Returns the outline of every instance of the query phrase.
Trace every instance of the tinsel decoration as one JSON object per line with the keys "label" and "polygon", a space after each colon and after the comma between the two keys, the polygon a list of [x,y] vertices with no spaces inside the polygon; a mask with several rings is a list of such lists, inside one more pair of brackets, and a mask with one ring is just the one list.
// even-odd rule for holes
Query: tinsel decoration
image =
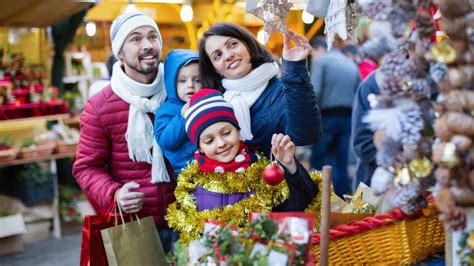
{"label": "tinsel decoration", "polygon": [[[286,182],[282,182],[278,185],[274,186],[270,186],[263,181],[262,174],[263,170],[271,162],[262,156],[262,158],[253,164],[243,173],[211,173],[205,174],[199,170],[196,162],[189,165],[182,171],[178,177],[178,184],[175,190],[176,203],[169,205],[165,218],[170,227],[180,232],[180,242],[185,243],[200,238],[203,232],[205,220],[209,219],[225,223],[232,223],[236,226],[245,226],[248,222],[248,214],[251,212],[269,212],[274,208],[289,198],[289,189]],[[194,191],[198,185],[212,192],[227,194],[230,193],[240,193],[255,192],[251,196],[231,205],[211,210],[197,211],[196,198],[195,200]],[[321,205],[321,199],[322,193],[318,193],[306,210],[314,213],[318,221]],[[318,192],[322,192],[322,173],[314,171],[309,174],[318,188]]]}
{"label": "tinsel decoration", "polygon": [[278,31],[285,34],[288,30],[285,20],[289,11],[294,4],[289,0],[259,0],[256,7],[247,5],[247,13],[252,14],[260,19],[264,21],[264,43],[266,44],[273,34],[274,32]]}

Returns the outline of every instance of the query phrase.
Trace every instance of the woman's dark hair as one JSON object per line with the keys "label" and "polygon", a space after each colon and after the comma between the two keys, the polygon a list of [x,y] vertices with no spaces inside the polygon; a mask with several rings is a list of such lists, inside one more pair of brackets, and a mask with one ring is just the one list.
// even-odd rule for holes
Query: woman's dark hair
{"label": "woman's dark hair", "polygon": [[221,84],[222,77],[215,69],[208,54],[206,53],[205,46],[207,39],[211,36],[223,36],[235,38],[243,42],[246,46],[248,48],[251,59],[252,70],[264,63],[274,61],[271,54],[268,49],[257,41],[257,40],[249,31],[242,27],[231,23],[220,23],[214,25],[205,32],[200,40],[199,47],[199,65],[201,80],[203,88],[211,88],[223,91],[225,90]]}

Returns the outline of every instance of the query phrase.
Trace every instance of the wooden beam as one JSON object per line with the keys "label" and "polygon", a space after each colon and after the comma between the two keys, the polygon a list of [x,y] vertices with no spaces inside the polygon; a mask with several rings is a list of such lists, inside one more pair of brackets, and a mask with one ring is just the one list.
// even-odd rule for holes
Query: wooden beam
{"label": "wooden beam", "polygon": [[306,34],[306,38],[309,40],[311,40],[316,34],[323,25],[324,24],[324,20],[317,18],[316,22],[314,23],[313,24],[309,30]]}

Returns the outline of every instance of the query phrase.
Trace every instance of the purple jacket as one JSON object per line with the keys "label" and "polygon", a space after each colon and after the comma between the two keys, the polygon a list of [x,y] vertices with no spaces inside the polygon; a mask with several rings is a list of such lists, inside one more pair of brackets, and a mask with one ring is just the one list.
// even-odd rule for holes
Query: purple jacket
{"label": "purple jacket", "polygon": [[[273,209],[273,211],[287,212],[288,211],[303,211],[316,195],[317,193],[317,188],[308,173],[301,164],[297,160],[297,171],[292,176],[285,168],[285,179],[289,187],[290,195],[289,199]],[[229,205],[232,205],[241,200],[251,196],[255,192],[223,194],[209,191],[198,185],[194,193],[198,211],[209,210]]]}

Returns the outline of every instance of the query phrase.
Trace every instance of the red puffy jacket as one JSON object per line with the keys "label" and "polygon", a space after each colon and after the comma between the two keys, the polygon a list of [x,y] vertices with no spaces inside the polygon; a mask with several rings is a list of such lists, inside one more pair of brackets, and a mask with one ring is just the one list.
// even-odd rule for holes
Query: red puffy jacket
{"label": "red puffy jacket", "polygon": [[143,207],[139,213],[139,217],[153,216],[158,227],[162,228],[166,226],[164,218],[167,206],[175,200],[174,193],[175,183],[165,183],[151,184],[151,164],[132,161],[129,157],[125,133],[127,129],[129,110],[129,104],[125,102],[114,93],[110,85],[89,99],[81,116],[80,126],[81,130],[80,139],[76,155],[76,160],[73,166],[73,175],[81,187],[105,210],[111,206],[115,192],[119,188],[125,183],[133,181],[139,184],[140,188],[132,190],[145,193]]}

